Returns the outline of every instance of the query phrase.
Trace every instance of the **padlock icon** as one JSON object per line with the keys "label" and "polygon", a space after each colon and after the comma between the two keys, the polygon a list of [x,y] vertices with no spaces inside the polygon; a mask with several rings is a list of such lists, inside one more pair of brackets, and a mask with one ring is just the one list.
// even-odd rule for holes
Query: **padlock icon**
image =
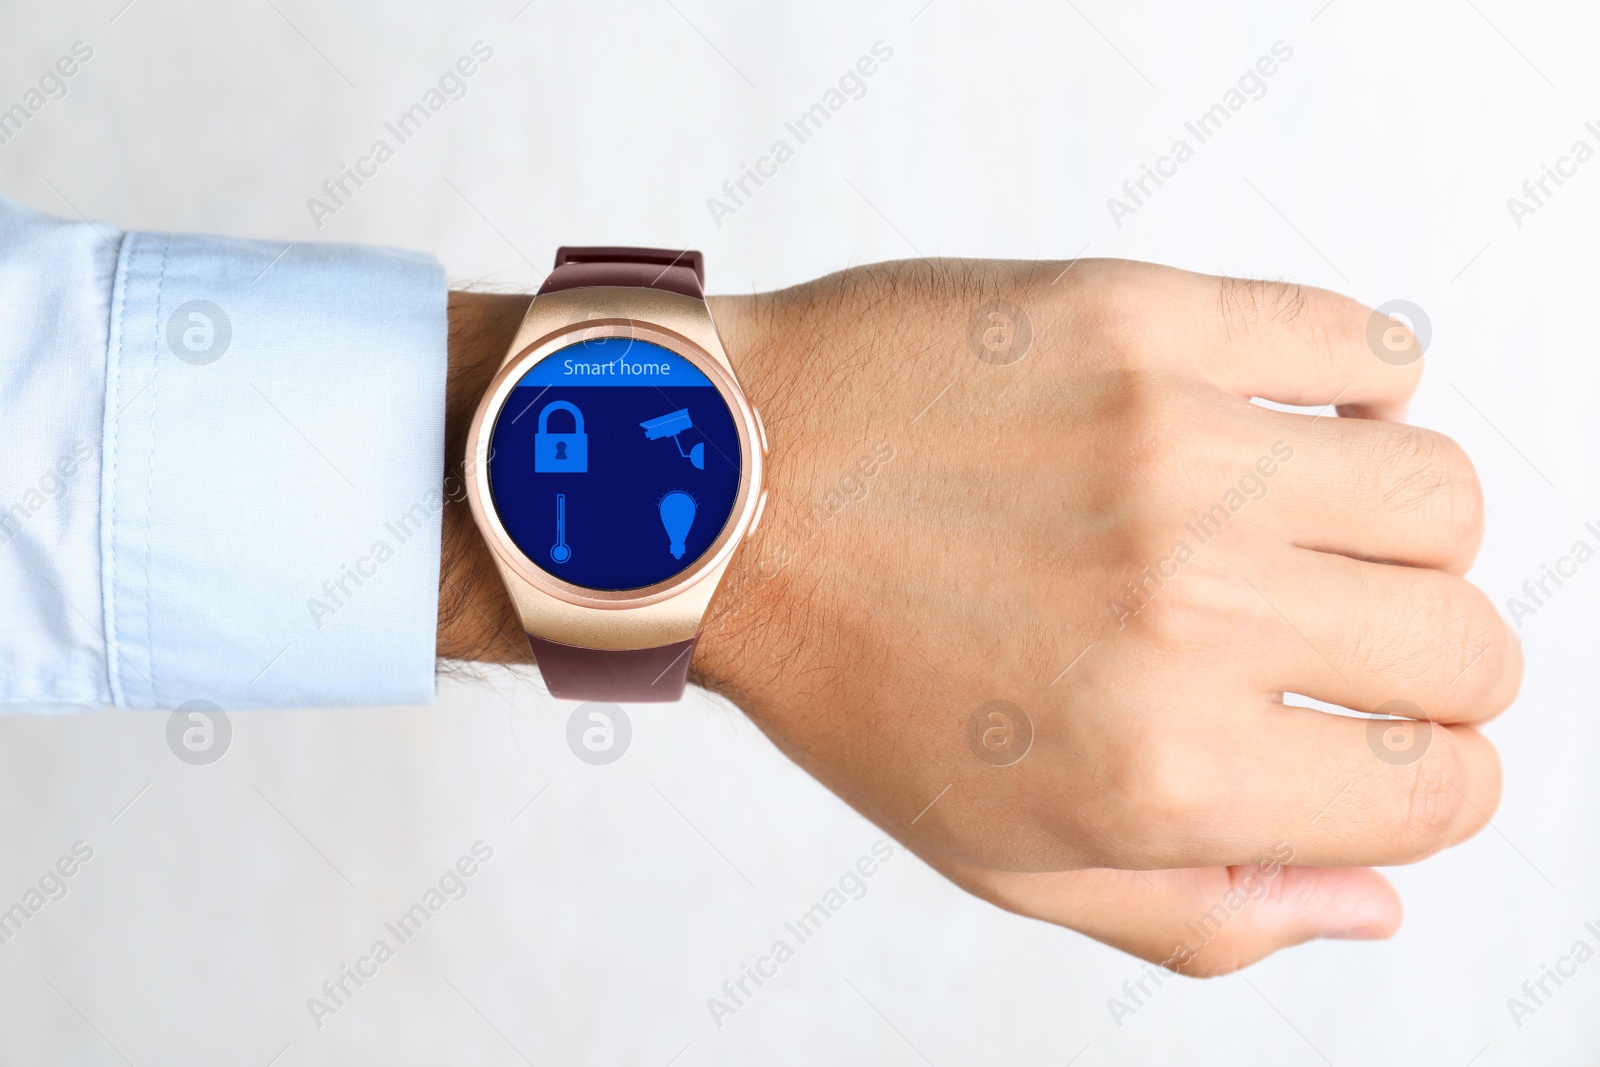
{"label": "padlock icon", "polygon": [[[535,444],[535,473],[587,473],[587,438],[583,416],[577,407],[566,401],[557,400],[546,405],[540,413]],[[574,433],[551,433],[548,426],[551,413],[557,410],[570,413],[574,421]]]}

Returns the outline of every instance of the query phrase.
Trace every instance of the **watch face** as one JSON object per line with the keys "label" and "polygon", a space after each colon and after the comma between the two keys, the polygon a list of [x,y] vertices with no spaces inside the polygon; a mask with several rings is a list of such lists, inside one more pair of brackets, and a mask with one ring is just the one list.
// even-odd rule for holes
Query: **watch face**
{"label": "watch face", "polygon": [[509,393],[496,418],[489,443],[487,471],[492,504],[507,534],[524,555],[549,574],[573,585],[604,591],[634,590],[666,581],[691,568],[717,540],[732,513],[741,483],[741,449],[734,414],[713,382],[688,360],[656,344],[630,338],[598,338],[560,349],[531,366]]}

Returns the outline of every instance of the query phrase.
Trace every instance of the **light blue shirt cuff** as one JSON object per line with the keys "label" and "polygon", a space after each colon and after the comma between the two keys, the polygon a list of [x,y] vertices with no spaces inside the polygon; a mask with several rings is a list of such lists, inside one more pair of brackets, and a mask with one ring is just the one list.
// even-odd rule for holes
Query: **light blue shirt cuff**
{"label": "light blue shirt cuff", "polygon": [[[445,279],[430,257],[378,249],[95,230],[19,214],[0,203],[0,238],[34,229],[34,258],[17,272],[16,251],[0,252],[0,311],[30,315],[52,302],[57,308],[18,338],[0,325],[0,423],[11,423],[31,398],[64,398],[58,413],[26,411],[50,439],[21,460],[0,458],[0,508],[38,479],[37,465],[71,457],[80,469],[59,479],[67,487],[0,543],[0,597],[20,596],[40,608],[31,633],[0,635],[0,699],[9,703],[107,703],[136,708],[167,708],[202,699],[230,708],[428,703],[434,692],[447,332]],[[100,334],[99,367],[71,348]],[[44,259],[51,244],[72,249],[74,259]],[[80,327],[69,337],[56,327],[65,321]],[[98,411],[81,399],[100,394]]]}

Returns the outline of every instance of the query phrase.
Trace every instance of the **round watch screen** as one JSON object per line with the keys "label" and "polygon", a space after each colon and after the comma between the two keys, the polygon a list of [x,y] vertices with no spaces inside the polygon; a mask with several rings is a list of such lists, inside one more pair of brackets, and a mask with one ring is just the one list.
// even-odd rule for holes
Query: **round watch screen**
{"label": "round watch screen", "polygon": [[523,554],[551,575],[574,585],[605,591],[633,590],[668,580],[693,566],[715,542],[732,514],[741,483],[741,448],[734,415],[714,383],[690,361],[657,344],[630,338],[600,338],[562,348],[533,365],[514,386],[497,415],[489,443],[488,478],[493,505],[505,530]]}

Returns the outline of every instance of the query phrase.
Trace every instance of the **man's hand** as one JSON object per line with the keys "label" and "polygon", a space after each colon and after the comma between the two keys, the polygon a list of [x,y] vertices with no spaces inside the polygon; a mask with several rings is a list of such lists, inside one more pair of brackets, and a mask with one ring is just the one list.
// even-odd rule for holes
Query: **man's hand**
{"label": "man's hand", "polygon": [[[1444,436],[1392,423],[1417,383],[1421,362],[1380,358],[1369,339],[1370,310],[1328,291],[1212,278],[1143,264],[917,261],[855,269],[777,294],[713,300],[722,337],[772,439],[768,509],[755,539],[741,550],[713,607],[694,667],[696,680],[733,698],[787,755],[958,884],[1006,908],[1060,924],[1187,973],[1221,973],[1313,936],[1383,937],[1399,924],[1399,904],[1389,884],[1365,866],[1410,862],[1472,835],[1494,810],[1500,789],[1497,756],[1473,726],[1509,704],[1520,680],[1520,649],[1488,600],[1462,579],[1482,534],[1481,494],[1470,461]],[[484,600],[480,568],[459,567],[454,579],[477,614],[516,635],[504,598]],[[1285,706],[1284,691],[1363,711],[1411,715],[1421,726]],[[1329,408],[1322,414],[1285,413],[1250,403],[1251,398]],[[473,655],[514,659],[480,627]]]}

